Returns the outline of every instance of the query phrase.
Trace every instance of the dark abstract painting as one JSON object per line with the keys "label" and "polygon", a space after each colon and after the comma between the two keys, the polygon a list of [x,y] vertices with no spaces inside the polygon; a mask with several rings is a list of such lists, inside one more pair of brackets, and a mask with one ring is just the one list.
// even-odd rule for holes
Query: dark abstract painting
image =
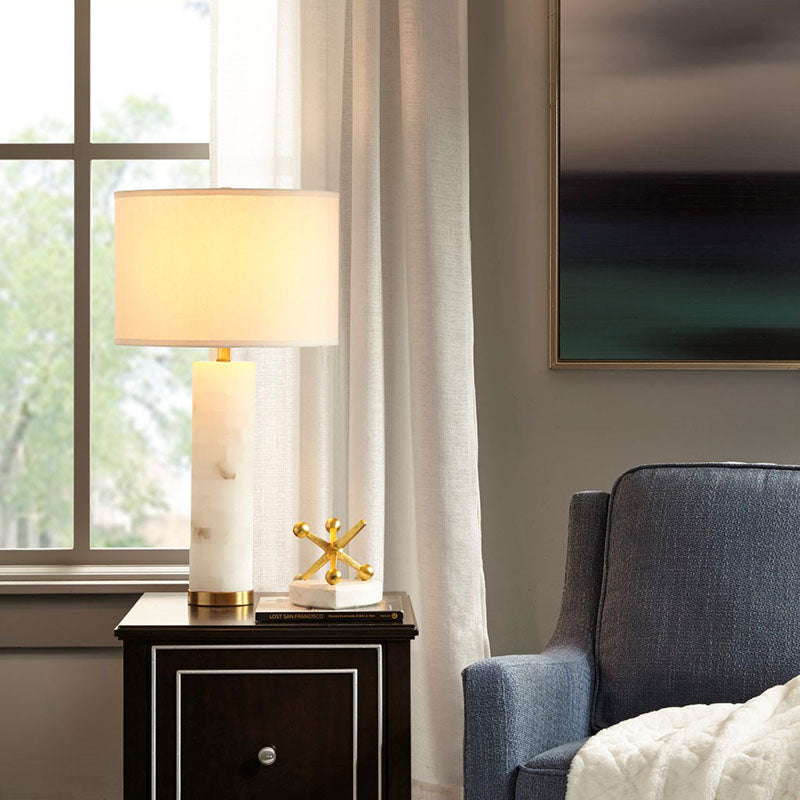
{"label": "dark abstract painting", "polygon": [[712,366],[787,366],[800,360],[800,2],[796,0],[561,0],[556,22],[559,124],[556,129],[558,152],[554,277],[554,365],[648,362],[655,366],[682,362]]}

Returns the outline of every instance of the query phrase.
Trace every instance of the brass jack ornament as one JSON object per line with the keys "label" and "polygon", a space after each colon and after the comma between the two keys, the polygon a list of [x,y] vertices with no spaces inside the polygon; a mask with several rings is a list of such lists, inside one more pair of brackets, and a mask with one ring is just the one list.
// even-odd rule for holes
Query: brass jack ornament
{"label": "brass jack ornament", "polygon": [[337,561],[340,560],[357,571],[358,577],[363,581],[369,581],[374,575],[374,569],[368,564],[360,564],[343,550],[360,533],[367,524],[365,520],[361,520],[355,525],[339,540],[338,534],[341,529],[341,521],[331,516],[325,523],[325,527],[329,535],[330,541],[325,541],[311,532],[307,523],[299,522],[294,525],[292,533],[299,538],[307,538],[323,550],[323,555],[304,572],[296,576],[294,580],[308,580],[326,563],[331,564],[325,575],[325,579],[329,585],[334,586],[342,579],[342,574],[337,565]]}

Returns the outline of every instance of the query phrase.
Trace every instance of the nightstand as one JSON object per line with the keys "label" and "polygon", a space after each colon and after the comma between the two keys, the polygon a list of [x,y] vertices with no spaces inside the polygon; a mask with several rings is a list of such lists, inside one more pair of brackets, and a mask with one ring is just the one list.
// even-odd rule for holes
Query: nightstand
{"label": "nightstand", "polygon": [[411,793],[410,762],[410,642],[419,633],[409,598],[404,594],[384,595],[403,608],[403,623],[365,624],[254,623],[253,608],[189,608],[186,594],[145,593],[118,625],[115,635],[124,642],[124,800],[263,800],[409,800]]}

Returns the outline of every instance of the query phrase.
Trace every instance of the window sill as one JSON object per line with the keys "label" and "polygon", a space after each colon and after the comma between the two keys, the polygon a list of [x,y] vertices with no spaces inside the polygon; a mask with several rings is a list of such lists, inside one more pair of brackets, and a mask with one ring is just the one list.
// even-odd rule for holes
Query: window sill
{"label": "window sill", "polygon": [[145,565],[140,566],[94,565],[54,565],[16,566],[0,566],[0,594],[118,594],[151,591],[184,591],[188,589],[188,565],[167,565],[163,566]]}

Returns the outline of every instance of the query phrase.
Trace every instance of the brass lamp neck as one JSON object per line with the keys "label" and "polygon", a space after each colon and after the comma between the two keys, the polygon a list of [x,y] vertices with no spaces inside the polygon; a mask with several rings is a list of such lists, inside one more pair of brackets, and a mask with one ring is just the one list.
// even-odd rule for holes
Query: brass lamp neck
{"label": "brass lamp neck", "polygon": [[231,359],[230,354],[230,347],[218,347],[217,350],[216,362],[230,362]]}

